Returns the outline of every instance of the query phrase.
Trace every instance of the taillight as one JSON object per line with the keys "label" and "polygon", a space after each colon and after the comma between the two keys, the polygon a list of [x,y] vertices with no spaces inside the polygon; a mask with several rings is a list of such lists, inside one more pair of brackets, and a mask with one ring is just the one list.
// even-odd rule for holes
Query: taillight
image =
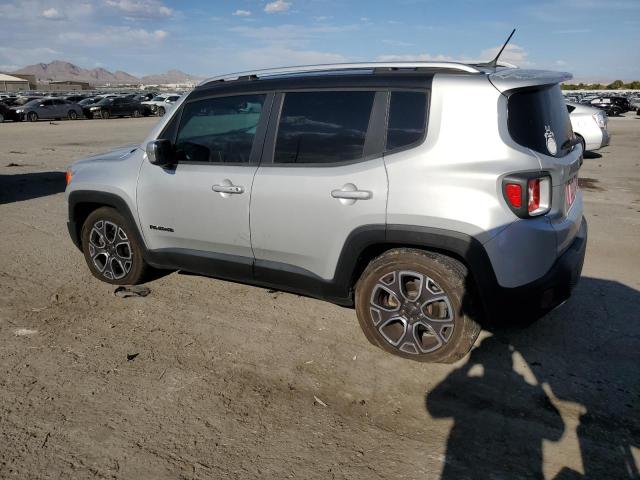
{"label": "taillight", "polygon": [[507,200],[512,207],[517,208],[521,208],[522,204],[522,189],[520,184],[510,184],[505,184],[505,195]]}
{"label": "taillight", "polygon": [[592,116],[599,128],[605,128],[606,126],[606,117],[605,119],[606,114],[603,112],[598,112]]}
{"label": "taillight", "polygon": [[69,168],[66,172],[66,184],[67,186],[71,183],[73,175],[73,171],[70,169]]}
{"label": "taillight", "polygon": [[506,201],[511,210],[520,218],[525,218],[542,215],[548,212],[551,206],[551,180],[549,176],[545,175],[528,173],[522,174],[511,175],[503,179],[503,193]]}

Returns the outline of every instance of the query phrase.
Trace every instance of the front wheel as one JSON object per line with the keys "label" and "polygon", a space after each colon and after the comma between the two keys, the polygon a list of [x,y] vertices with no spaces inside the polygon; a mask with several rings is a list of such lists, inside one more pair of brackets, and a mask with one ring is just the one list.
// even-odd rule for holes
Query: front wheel
{"label": "front wheel", "polygon": [[139,118],[141,115],[140,111],[136,109],[136,110],[133,111],[133,115],[131,115],[135,118]]}
{"label": "front wheel", "polygon": [[38,120],[38,116],[36,112],[29,112],[27,115],[27,117],[28,121],[33,122],[37,121]]}
{"label": "front wheel", "polygon": [[373,260],[364,271],[356,286],[355,297],[356,315],[367,338],[372,344],[398,356],[418,361],[427,362],[453,363],[467,354],[481,330],[474,311],[470,277],[466,267],[457,260],[438,254],[419,250],[402,248],[390,250]]}
{"label": "front wheel", "polygon": [[134,234],[133,229],[119,212],[112,208],[106,207],[101,207],[90,214],[83,225],[81,235],[82,247],[86,261],[91,272],[95,277],[107,283],[119,285],[129,285],[141,283],[149,270],[149,266],[144,260],[141,247]]}
{"label": "front wheel", "polygon": [[164,107],[159,107],[157,111],[158,115],[158,116],[163,117],[166,112]]}
{"label": "front wheel", "polygon": [[0,123],[3,123],[5,119],[3,114],[1,112],[0,114]]}
{"label": "front wheel", "polygon": [[71,120],[76,120],[78,117],[77,112],[73,110],[69,110],[68,114],[68,118]]}
{"label": "front wheel", "polygon": [[110,114],[109,111],[105,111],[107,110],[103,111],[102,110],[101,115],[102,119],[104,119],[106,120],[110,118]]}

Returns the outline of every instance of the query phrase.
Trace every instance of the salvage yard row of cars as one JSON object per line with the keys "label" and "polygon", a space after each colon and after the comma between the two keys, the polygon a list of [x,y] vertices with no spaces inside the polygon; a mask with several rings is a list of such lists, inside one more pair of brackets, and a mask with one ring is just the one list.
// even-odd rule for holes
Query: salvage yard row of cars
{"label": "salvage yard row of cars", "polygon": [[17,96],[2,95],[0,99],[0,123],[7,121],[36,121],[42,119],[64,119],[75,120],[81,118],[92,119],[97,118],[108,119],[114,117],[137,117],[154,115],[162,116],[171,109],[182,94],[160,94],[154,93],[136,93],[81,95],[75,94],[64,96],[52,97],[34,94]]}

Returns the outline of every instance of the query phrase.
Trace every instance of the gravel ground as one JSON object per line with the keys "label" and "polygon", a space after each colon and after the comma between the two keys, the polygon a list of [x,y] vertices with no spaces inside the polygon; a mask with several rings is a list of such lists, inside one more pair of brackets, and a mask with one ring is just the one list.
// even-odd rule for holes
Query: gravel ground
{"label": "gravel ground", "polygon": [[610,119],[612,145],[587,158],[581,172],[590,235],[583,277],[571,300],[530,327],[482,334],[470,356],[453,365],[424,365],[392,357],[369,345],[359,330],[354,311],[305,297],[174,272],[148,284],[152,294],[145,298],[116,298],[113,287],[94,279],[66,233],[66,208],[63,193],[65,166],[86,155],[143,139],[154,118],[0,124],[0,478],[103,478],[132,479],[269,478],[338,479],[639,478],[640,451],[640,116]]}

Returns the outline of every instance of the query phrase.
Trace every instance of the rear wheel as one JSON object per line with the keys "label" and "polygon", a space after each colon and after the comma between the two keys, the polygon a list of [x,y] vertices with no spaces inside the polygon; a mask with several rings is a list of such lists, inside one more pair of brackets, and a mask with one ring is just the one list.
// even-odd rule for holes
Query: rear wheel
{"label": "rear wheel", "polygon": [[164,116],[164,115],[166,112],[164,107],[159,107],[157,111],[159,117],[160,116]]}
{"label": "rear wheel", "polygon": [[0,114],[0,123],[3,123],[5,119],[3,114],[1,112]]}
{"label": "rear wheel", "polygon": [[73,110],[69,110],[68,114],[68,118],[71,120],[76,120],[78,117],[77,112]]}
{"label": "rear wheel", "polygon": [[580,135],[576,133],[576,137],[579,139],[582,146],[583,155],[586,151],[586,143],[584,138]]}
{"label": "rear wheel", "polygon": [[90,214],[83,225],[81,235],[82,246],[86,262],[92,274],[97,278],[105,282],[118,285],[140,284],[146,276],[149,268],[143,258],[141,246],[136,239],[133,229],[119,212],[109,207],[101,207]]}
{"label": "rear wheel", "polygon": [[452,363],[463,357],[471,348],[481,329],[474,312],[472,295],[466,267],[458,261],[446,256],[414,249],[393,249],[374,259],[364,271],[356,286],[355,299],[357,318],[369,342],[386,351],[405,358],[425,362]]}
{"label": "rear wheel", "polygon": [[133,111],[133,117],[135,118],[139,118],[141,115],[140,111],[136,109],[136,110]]}
{"label": "rear wheel", "polygon": [[28,121],[33,122],[37,121],[38,120],[38,116],[36,112],[29,112],[27,115],[27,117]]}

